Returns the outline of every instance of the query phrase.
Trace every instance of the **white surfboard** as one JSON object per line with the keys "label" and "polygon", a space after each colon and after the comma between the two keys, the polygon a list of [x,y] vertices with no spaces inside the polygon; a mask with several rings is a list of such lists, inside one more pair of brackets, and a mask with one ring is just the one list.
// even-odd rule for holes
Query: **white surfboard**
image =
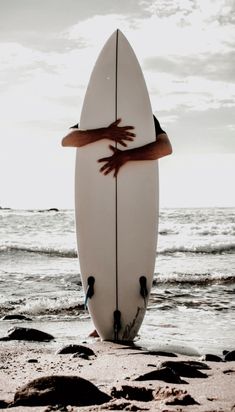
{"label": "white surfboard", "polygon": [[[130,341],[136,336],[143,320],[152,283],[156,254],[158,214],[158,172],[157,161],[135,161],[126,163],[119,171],[117,178],[110,174],[105,176],[99,172],[101,165],[97,160],[112,154],[108,147],[111,141],[103,140],[77,149],[75,180],[75,203],[78,250],[83,286],[86,293],[88,289],[88,308],[96,329],[103,340]],[[94,67],[88,86],[83,105],[80,121],[80,129],[91,129],[107,126],[118,118],[122,119],[121,125],[131,125],[135,126],[136,139],[128,144],[128,149],[144,145],[155,140],[155,133],[152,110],[146,86],[140,66],[130,45],[120,30],[113,33],[104,46]],[[123,147],[116,146],[123,151]]]}

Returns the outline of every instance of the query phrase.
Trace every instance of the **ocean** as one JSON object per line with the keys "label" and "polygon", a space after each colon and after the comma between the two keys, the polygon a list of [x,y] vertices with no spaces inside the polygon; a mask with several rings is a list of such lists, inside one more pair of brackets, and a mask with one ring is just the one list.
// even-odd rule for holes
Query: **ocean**
{"label": "ocean", "polygon": [[[209,353],[221,355],[222,351],[235,349],[235,208],[183,209],[161,209],[160,214],[158,243],[154,279],[147,312],[135,344],[148,349],[158,349],[171,350],[194,355]],[[73,210],[22,210],[0,209],[0,318],[8,314],[22,314],[31,318],[33,322],[10,320],[0,321],[0,338],[13,326],[28,326],[38,328],[54,335],[58,343],[84,341],[93,327],[88,312],[83,309],[84,296],[81,285],[79,261],[77,257],[74,215]]]}

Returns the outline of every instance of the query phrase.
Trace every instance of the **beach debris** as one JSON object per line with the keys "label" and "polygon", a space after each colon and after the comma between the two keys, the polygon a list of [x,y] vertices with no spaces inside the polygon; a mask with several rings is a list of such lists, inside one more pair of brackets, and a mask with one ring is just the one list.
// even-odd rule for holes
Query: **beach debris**
{"label": "beach debris", "polygon": [[235,350],[227,352],[226,353],[224,357],[224,360],[227,361],[235,361]]}
{"label": "beach debris", "polygon": [[109,401],[111,397],[97,388],[94,384],[87,380],[77,376],[58,376],[47,376],[36,379],[21,387],[15,394],[14,401],[10,406],[28,406],[59,405],[69,405],[80,406],[99,405]]}
{"label": "beach debris", "polygon": [[180,377],[175,371],[168,367],[163,367],[161,368],[160,368],[140,376],[135,379],[135,381],[139,381],[156,380],[161,380],[168,383],[179,383],[184,384],[188,382],[183,381]]}
{"label": "beach debris", "polygon": [[182,361],[164,361],[159,364],[158,367],[160,370],[165,367],[165,368],[169,368],[173,371],[179,376],[181,376],[191,378],[206,378],[209,376],[208,375],[202,372],[196,367],[191,364],[191,365],[186,362]]}
{"label": "beach debris", "polygon": [[229,375],[235,373],[235,369],[227,369],[223,371],[224,374],[228,374]]}
{"label": "beach debris", "polygon": [[17,320],[32,321],[32,319],[28,317],[24,316],[26,315],[13,314],[10,314],[3,316],[0,320]]}
{"label": "beach debris", "polygon": [[153,389],[148,389],[144,387],[138,387],[126,385],[122,385],[120,389],[116,389],[116,387],[113,387],[111,391],[111,396],[115,397],[116,398],[124,398],[129,400],[133,400],[147,402],[153,400]]}
{"label": "beach debris", "polygon": [[71,345],[67,345],[57,351],[56,354],[77,354],[77,356],[82,355],[92,356],[96,356],[93,350],[86,346],[74,344],[69,344]]}
{"label": "beach debris", "polygon": [[154,397],[155,400],[163,400],[166,405],[199,405],[199,403],[192,398],[192,396],[185,390],[178,389],[174,388],[168,388],[170,387],[161,388],[161,387],[156,390]]}
{"label": "beach debris", "polygon": [[35,341],[50,341],[54,339],[55,338],[51,335],[42,331],[36,329],[30,328],[16,327],[14,327],[9,330],[8,331],[8,335],[2,338],[0,338],[0,341],[18,340]]}
{"label": "beach debris", "polygon": [[220,357],[216,355],[212,354],[206,354],[200,359],[203,361],[219,362],[223,362],[223,359]]}

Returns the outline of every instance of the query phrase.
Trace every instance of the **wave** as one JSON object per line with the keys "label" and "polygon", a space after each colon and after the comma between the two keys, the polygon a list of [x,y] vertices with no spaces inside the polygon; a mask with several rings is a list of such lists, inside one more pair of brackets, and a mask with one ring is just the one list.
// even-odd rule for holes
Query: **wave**
{"label": "wave", "polygon": [[29,316],[54,316],[58,315],[63,316],[74,316],[78,317],[82,313],[86,313],[83,302],[77,302],[77,296],[73,298],[49,298],[47,297],[35,299],[24,299],[17,302],[9,302],[4,304],[0,304],[0,317],[5,315],[8,313],[21,314]]}
{"label": "wave", "polygon": [[51,247],[33,246],[32,247],[16,245],[6,245],[4,246],[0,246],[0,254],[11,253],[26,253],[33,254],[31,253],[38,254],[48,255],[50,256],[59,257],[76,258],[77,256],[77,251],[74,249],[63,249]]}
{"label": "wave", "polygon": [[163,255],[180,253],[201,254],[215,254],[230,253],[235,251],[235,243],[220,243],[214,244],[197,244],[188,246],[180,245],[172,246],[164,248],[160,248],[158,251],[158,254]]}
{"label": "wave", "polygon": [[158,273],[155,274],[153,282],[153,286],[157,286],[160,284],[178,284],[176,285],[183,284],[203,285],[222,284],[231,284],[235,283],[235,275],[216,273],[212,273],[208,272],[204,273],[186,273],[174,272],[169,275],[162,275]]}
{"label": "wave", "polygon": [[[188,254],[220,254],[231,253],[235,251],[235,243],[231,243],[195,244],[189,246],[187,245],[181,245],[169,246],[164,248],[160,248],[156,251],[158,255],[170,255],[179,253]],[[75,258],[78,256],[77,252],[75,248],[63,248],[55,247],[33,246],[11,245],[2,245],[0,248],[0,254],[14,254],[18,253],[29,254],[35,254],[48,255],[52,257],[58,257]]]}

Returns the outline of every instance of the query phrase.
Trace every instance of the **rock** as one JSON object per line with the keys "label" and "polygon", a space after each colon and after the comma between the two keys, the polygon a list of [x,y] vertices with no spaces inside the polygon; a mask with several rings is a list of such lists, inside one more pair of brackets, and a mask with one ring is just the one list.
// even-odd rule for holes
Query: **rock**
{"label": "rock", "polygon": [[82,345],[70,344],[72,345],[67,345],[57,351],[56,354],[77,354],[77,356],[80,354],[84,354],[88,356],[96,356],[93,350],[88,347]]}
{"label": "rock", "polygon": [[73,358],[78,358],[86,360],[90,360],[90,356],[89,356],[85,353],[75,353],[70,357]]}
{"label": "rock", "polygon": [[35,359],[31,358],[33,359],[28,359],[27,362],[30,363],[38,363],[38,361],[39,360]]}
{"label": "rock", "polygon": [[153,391],[152,389],[148,389],[144,387],[137,387],[125,385],[121,385],[121,389],[117,390],[114,386],[111,391],[111,396],[117,398],[124,398],[129,400],[133,400],[147,402],[153,400]]}
{"label": "rock", "polygon": [[157,390],[154,397],[155,400],[164,400],[166,405],[195,405],[195,404],[199,405],[199,403],[195,401],[187,391],[179,389],[166,387],[165,388],[161,388],[157,389]]}
{"label": "rock", "polygon": [[184,381],[180,378],[180,377],[175,371],[170,368],[166,367],[163,367],[163,368],[152,371],[143,375],[141,375],[137,378],[134,380],[137,381],[158,380],[161,380],[168,383],[188,383]]}
{"label": "rock", "polygon": [[202,362],[196,361],[192,361],[188,360],[190,361],[184,361],[184,364],[194,367],[197,369],[204,369],[209,370],[210,368],[207,364]]}
{"label": "rock", "polygon": [[19,315],[15,314],[17,315],[11,314],[9,314],[4,316],[0,319],[3,320],[19,320],[32,321],[32,319],[27,317],[23,315]]}
{"label": "rock", "polygon": [[177,357],[177,355],[173,353],[169,352],[161,351],[149,351],[147,352],[142,352],[142,354],[150,355],[159,356],[173,357]]}
{"label": "rock", "polygon": [[216,355],[212,354],[206,354],[202,357],[202,361],[220,362],[223,362],[223,359],[220,357]]}
{"label": "rock", "polygon": [[158,367],[161,368],[169,368],[173,371],[179,376],[187,377],[192,378],[205,378],[208,376],[207,375],[198,370],[195,366],[190,365],[183,361],[165,361],[161,363],[160,363]]}
{"label": "rock", "polygon": [[14,401],[10,406],[32,406],[55,405],[59,404],[64,405],[85,406],[104,403],[109,401],[111,397],[101,391],[93,384],[89,381],[77,376],[46,376],[33,380],[19,389],[15,394]]}
{"label": "rock", "polygon": [[3,409],[8,408],[9,404],[9,403],[3,400],[0,400],[0,409]]}
{"label": "rock", "polygon": [[227,361],[235,361],[235,350],[232,351],[228,352],[227,352],[224,357],[224,360]]}
{"label": "rock", "polygon": [[54,337],[53,336],[49,334],[35,329],[29,328],[17,327],[13,327],[15,328],[11,328],[8,332],[8,334],[6,337],[0,338],[0,341],[18,340],[35,341],[50,341],[54,339]]}

